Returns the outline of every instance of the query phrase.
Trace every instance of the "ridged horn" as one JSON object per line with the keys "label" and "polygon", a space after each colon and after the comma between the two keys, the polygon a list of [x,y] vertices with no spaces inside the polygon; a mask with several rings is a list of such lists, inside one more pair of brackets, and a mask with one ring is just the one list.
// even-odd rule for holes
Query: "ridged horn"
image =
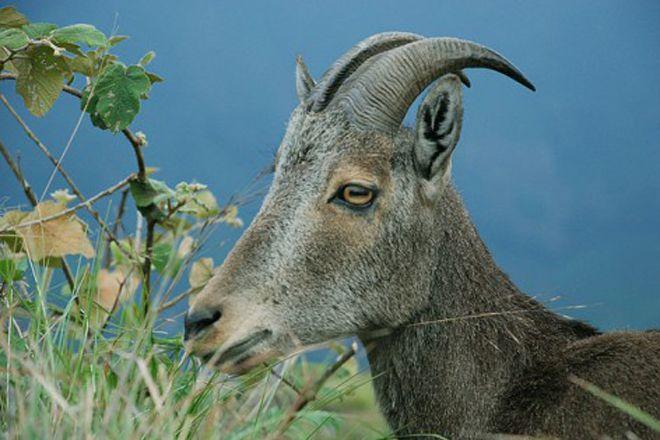
{"label": "ridged horn", "polygon": [[431,82],[445,74],[467,68],[487,68],[500,72],[528,88],[534,91],[534,86],[523,74],[506,59],[491,49],[469,41],[451,38],[429,38],[394,49],[371,59],[360,67],[349,80],[342,84],[333,103],[342,106],[356,127],[366,131],[373,130],[391,134],[396,133],[410,106],[417,97]]}
{"label": "ridged horn", "polygon": [[319,112],[326,108],[336,92],[344,81],[368,59],[383,52],[417,41],[421,40],[425,37],[411,33],[395,32],[388,32],[374,35],[358,43],[347,52],[328,69],[310,95],[310,110],[314,112]]}

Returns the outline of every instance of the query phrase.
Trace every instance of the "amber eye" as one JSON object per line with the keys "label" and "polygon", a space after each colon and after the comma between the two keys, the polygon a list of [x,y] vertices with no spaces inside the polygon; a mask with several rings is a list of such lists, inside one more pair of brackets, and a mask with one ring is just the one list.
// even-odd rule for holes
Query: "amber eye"
{"label": "amber eye", "polygon": [[342,202],[356,208],[365,208],[371,205],[375,197],[375,192],[373,189],[357,184],[348,184],[339,188],[339,189],[335,197]]}

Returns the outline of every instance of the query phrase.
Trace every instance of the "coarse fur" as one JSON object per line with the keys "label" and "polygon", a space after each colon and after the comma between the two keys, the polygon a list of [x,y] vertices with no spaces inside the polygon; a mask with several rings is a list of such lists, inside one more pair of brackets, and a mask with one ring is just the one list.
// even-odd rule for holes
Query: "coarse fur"
{"label": "coarse fur", "polygon": [[[356,128],[345,109],[332,105],[320,112],[310,112],[307,100],[314,83],[299,59],[298,93],[302,103],[293,113],[277,155],[273,183],[259,213],[206,287],[192,301],[186,324],[189,351],[213,361],[226,371],[241,372],[269,357],[283,355],[299,347],[357,334],[366,345],[378,401],[395,435],[437,434],[450,438],[486,438],[498,434],[542,436],[565,438],[625,438],[633,433],[644,439],[658,434],[574,384],[573,377],[588,381],[654,415],[660,417],[660,332],[626,332],[601,334],[591,326],[551,313],[540,303],[519,291],[493,260],[477,233],[451,180],[451,157],[458,142],[462,122],[461,76],[444,74],[420,105],[415,129],[401,128],[395,135]],[[373,191],[373,204],[358,209],[338,198],[345,184],[358,184]]]}

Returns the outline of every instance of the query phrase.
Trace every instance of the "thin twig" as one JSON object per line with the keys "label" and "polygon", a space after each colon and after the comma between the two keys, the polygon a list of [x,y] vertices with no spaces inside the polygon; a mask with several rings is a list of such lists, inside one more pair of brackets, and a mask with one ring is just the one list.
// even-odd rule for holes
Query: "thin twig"
{"label": "thin twig", "polygon": [[122,130],[122,132],[129,141],[134,151],[135,156],[138,167],[138,178],[141,182],[145,182],[147,179],[147,172],[145,163],[144,158],[142,152],[142,142],[127,128]]}
{"label": "thin twig", "polygon": [[115,221],[114,221],[112,226],[112,230],[115,235],[118,234],[122,221],[123,216],[125,212],[126,203],[129,192],[128,188],[122,191]]}
{"label": "thin twig", "polygon": [[26,180],[17,164],[14,161],[9,152],[0,140],[0,152],[3,156],[10,168],[22,187],[25,194],[32,206],[36,206],[38,204],[38,200],[28,181]]}
{"label": "thin twig", "polygon": [[154,236],[156,221],[149,219],[147,222],[147,229],[145,245],[145,257],[142,269],[143,275],[142,303],[145,316],[146,317],[149,310],[150,302],[150,291],[151,285],[150,281],[151,275],[151,268],[153,256],[153,250]]}
{"label": "thin twig", "polygon": [[[44,223],[70,214],[84,207],[87,207],[104,197],[110,195],[128,184],[131,180],[135,179],[135,175],[132,174],[116,184],[104,190],[83,202],[57,213],[45,217],[19,224],[7,229],[15,229],[22,228]],[[0,232],[4,232],[6,230],[0,230]]]}
{"label": "thin twig", "polygon": [[327,380],[341,367],[357,353],[357,343],[353,342],[347,351],[342,354],[330,367],[326,369],[322,376],[316,381],[309,386],[302,389],[293,405],[291,406],[285,419],[280,425],[274,434],[268,438],[280,439],[296,418],[299,412],[305,408],[308,404],[316,399],[318,393]]}
{"label": "thin twig", "polygon": [[[119,229],[121,225],[123,216],[125,212],[126,203],[129,191],[128,187],[122,191],[116,217],[112,225],[112,232],[115,237],[119,233]],[[110,245],[111,241],[107,239],[106,245],[104,249],[104,262],[103,266],[107,269],[110,265]]]}
{"label": "thin twig", "polygon": [[[119,245],[119,242],[98,212],[93,209],[87,204],[87,200],[70,177],[57,160],[23,120],[14,109],[2,94],[0,94],[0,100],[10,112],[22,127],[30,139],[34,141],[37,146],[56,168],[60,174],[64,179],[72,191],[78,198],[83,203],[83,207],[88,211],[97,222],[109,239]],[[128,258],[133,259],[133,256],[125,253]]]}
{"label": "thin twig", "polygon": [[303,393],[299,390],[297,386],[291,382],[282,375],[277,372],[274,368],[270,369],[271,374],[291,389],[299,396]]}
{"label": "thin twig", "polygon": [[164,303],[158,308],[158,312],[160,313],[172,307],[177,304],[184,299],[197,292],[201,290],[201,287],[197,287],[195,288],[191,288]]}
{"label": "thin twig", "polygon": [[[147,177],[146,167],[141,148],[143,143],[134,135],[130,129],[127,128],[121,131],[123,134],[130,143],[133,149],[135,155],[138,168],[138,179],[141,181],[145,181]],[[83,96],[82,91],[69,85],[63,85],[62,90],[71,95],[80,98]],[[5,80],[16,80],[17,76],[15,74],[7,73],[2,73],[0,76],[0,81]]]}
{"label": "thin twig", "polygon": [[[14,161],[9,152],[2,142],[0,140],[0,152],[4,158],[23,189],[30,203],[34,208],[38,205],[38,200],[31,187],[18,166]],[[65,259],[61,257],[62,271],[72,292],[74,290],[75,282],[71,271]]]}

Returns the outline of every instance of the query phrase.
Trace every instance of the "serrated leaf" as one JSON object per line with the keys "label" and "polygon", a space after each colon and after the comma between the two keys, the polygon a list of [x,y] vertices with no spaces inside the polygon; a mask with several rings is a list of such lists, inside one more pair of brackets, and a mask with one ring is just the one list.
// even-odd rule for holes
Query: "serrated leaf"
{"label": "serrated leaf", "polygon": [[50,23],[38,22],[40,23],[34,23],[26,24],[20,28],[27,34],[29,38],[34,39],[41,39],[47,37],[51,31],[57,28],[57,25]]}
{"label": "serrated leaf", "polygon": [[2,46],[15,51],[27,46],[29,39],[25,32],[19,29],[15,28],[7,28],[9,29],[0,30],[0,46]]}
{"label": "serrated leaf", "polygon": [[140,110],[140,97],[150,89],[151,84],[142,67],[138,66],[125,67],[117,63],[107,68],[99,77],[94,92],[96,99],[93,111],[97,112],[105,124],[111,131],[116,132],[128,127]]}
{"label": "serrated leaf", "polygon": [[197,288],[202,287],[212,278],[214,269],[214,262],[212,258],[201,258],[192,264],[189,275],[189,283],[192,288]]}
{"label": "serrated leaf", "polygon": [[141,58],[138,64],[142,66],[143,67],[145,67],[155,58],[156,54],[154,51],[149,51]]}
{"label": "serrated leaf", "polygon": [[108,40],[108,46],[113,47],[129,38],[129,36],[123,35],[114,35],[116,36],[111,36]]}
{"label": "serrated leaf", "polygon": [[88,24],[75,24],[52,30],[50,36],[55,44],[62,43],[83,43],[89,46],[107,46],[108,40],[104,34],[93,26]]}
{"label": "serrated leaf", "polygon": [[28,23],[28,20],[12,6],[0,8],[0,26],[4,27],[8,27],[12,28],[19,27]]}
{"label": "serrated leaf", "polygon": [[63,58],[55,56],[51,48],[43,46],[29,47],[24,53],[25,57],[12,60],[18,74],[16,85],[16,92],[21,95],[28,110],[34,115],[39,117],[45,115],[50,109],[60,94],[69,70]]}
{"label": "serrated leaf", "polygon": [[[21,227],[17,225],[15,231],[22,239],[25,248],[29,257],[34,260],[42,260],[55,257],[78,254],[90,258],[94,255],[94,250],[86,234],[86,226],[72,212],[48,221],[38,223],[28,226]],[[21,223],[25,223],[39,220],[62,212],[66,208],[62,204],[52,201],[47,201],[37,205],[32,212],[22,219]]]}

